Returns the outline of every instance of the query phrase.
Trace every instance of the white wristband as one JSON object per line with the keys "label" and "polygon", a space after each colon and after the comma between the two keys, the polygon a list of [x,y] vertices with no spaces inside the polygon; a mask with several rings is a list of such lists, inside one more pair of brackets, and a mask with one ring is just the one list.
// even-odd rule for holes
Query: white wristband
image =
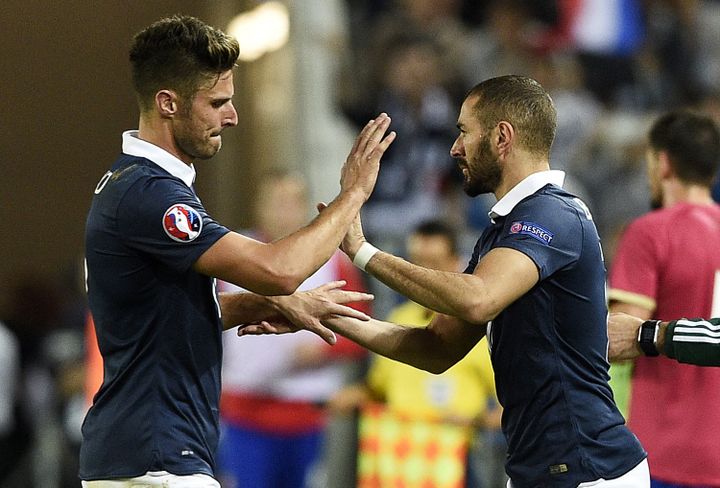
{"label": "white wristband", "polygon": [[375,247],[367,242],[364,242],[358,250],[353,260],[353,264],[357,267],[364,271],[366,266],[369,261],[379,250]]}

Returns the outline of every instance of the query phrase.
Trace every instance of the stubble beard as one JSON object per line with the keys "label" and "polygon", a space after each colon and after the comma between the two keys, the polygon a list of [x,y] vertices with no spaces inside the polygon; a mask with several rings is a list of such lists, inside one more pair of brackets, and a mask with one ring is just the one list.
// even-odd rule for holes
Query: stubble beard
{"label": "stubble beard", "polygon": [[184,134],[176,135],[176,142],[179,148],[186,154],[190,155],[195,159],[204,160],[212,158],[220,149],[222,144],[221,139],[217,145],[214,145],[210,139],[202,139],[190,136],[189,137]]}
{"label": "stubble beard", "polygon": [[489,135],[480,142],[477,156],[471,161],[465,161],[465,166],[467,169],[467,177],[464,178],[463,189],[466,194],[471,197],[475,197],[481,194],[492,193],[496,190],[501,181],[502,175],[502,169],[500,164],[498,158],[493,155],[490,146],[490,140]]}
{"label": "stubble beard", "polygon": [[[188,113],[182,117],[182,124],[176,129],[174,138],[177,146],[184,153],[190,156],[194,159],[204,160],[212,158],[220,149],[223,141],[218,136],[218,143],[214,144],[212,139],[203,131],[194,127],[191,117]],[[203,133],[199,136],[195,134],[199,132]]]}

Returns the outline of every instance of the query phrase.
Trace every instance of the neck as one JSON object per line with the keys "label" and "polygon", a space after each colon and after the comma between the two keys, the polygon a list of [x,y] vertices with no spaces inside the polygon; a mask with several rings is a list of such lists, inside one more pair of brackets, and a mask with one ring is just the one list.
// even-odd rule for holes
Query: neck
{"label": "neck", "polygon": [[504,164],[502,181],[494,193],[497,200],[499,200],[524,179],[532,174],[543,171],[548,171],[550,168],[548,158],[542,158],[538,159],[535,155],[523,154],[520,158],[509,158],[501,164]]}
{"label": "neck", "polygon": [[709,205],[714,203],[712,197],[710,188],[704,185],[690,184],[685,184],[676,180],[671,180],[666,183],[663,188],[663,207],[669,207],[679,203],[688,203],[698,205]]}
{"label": "neck", "polygon": [[179,149],[173,136],[171,121],[167,119],[162,119],[151,116],[145,116],[141,115],[139,122],[138,137],[143,140],[159,147],[176,157],[188,165],[192,164],[193,160]]}

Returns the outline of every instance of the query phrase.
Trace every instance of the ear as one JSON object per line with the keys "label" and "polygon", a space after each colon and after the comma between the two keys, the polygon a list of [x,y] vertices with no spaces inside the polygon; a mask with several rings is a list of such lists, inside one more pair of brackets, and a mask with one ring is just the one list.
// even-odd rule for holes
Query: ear
{"label": "ear", "polygon": [[497,149],[499,155],[508,155],[514,141],[515,135],[514,127],[509,122],[501,120],[497,126]]}
{"label": "ear", "polygon": [[659,177],[663,180],[667,179],[675,175],[675,171],[670,161],[669,154],[665,151],[660,151],[658,154],[658,167],[657,169]]}
{"label": "ear", "polygon": [[165,118],[170,118],[177,114],[178,110],[178,96],[174,91],[168,90],[161,90],[155,94],[155,103],[159,114]]}

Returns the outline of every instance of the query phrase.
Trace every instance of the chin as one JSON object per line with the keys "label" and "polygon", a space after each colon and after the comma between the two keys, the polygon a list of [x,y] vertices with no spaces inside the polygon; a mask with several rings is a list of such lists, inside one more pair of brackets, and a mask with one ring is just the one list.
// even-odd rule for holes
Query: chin
{"label": "chin", "polygon": [[204,160],[209,159],[216,155],[219,151],[221,147],[220,143],[216,144],[216,145],[211,143],[203,150],[201,154],[197,155],[198,159],[202,159]]}

